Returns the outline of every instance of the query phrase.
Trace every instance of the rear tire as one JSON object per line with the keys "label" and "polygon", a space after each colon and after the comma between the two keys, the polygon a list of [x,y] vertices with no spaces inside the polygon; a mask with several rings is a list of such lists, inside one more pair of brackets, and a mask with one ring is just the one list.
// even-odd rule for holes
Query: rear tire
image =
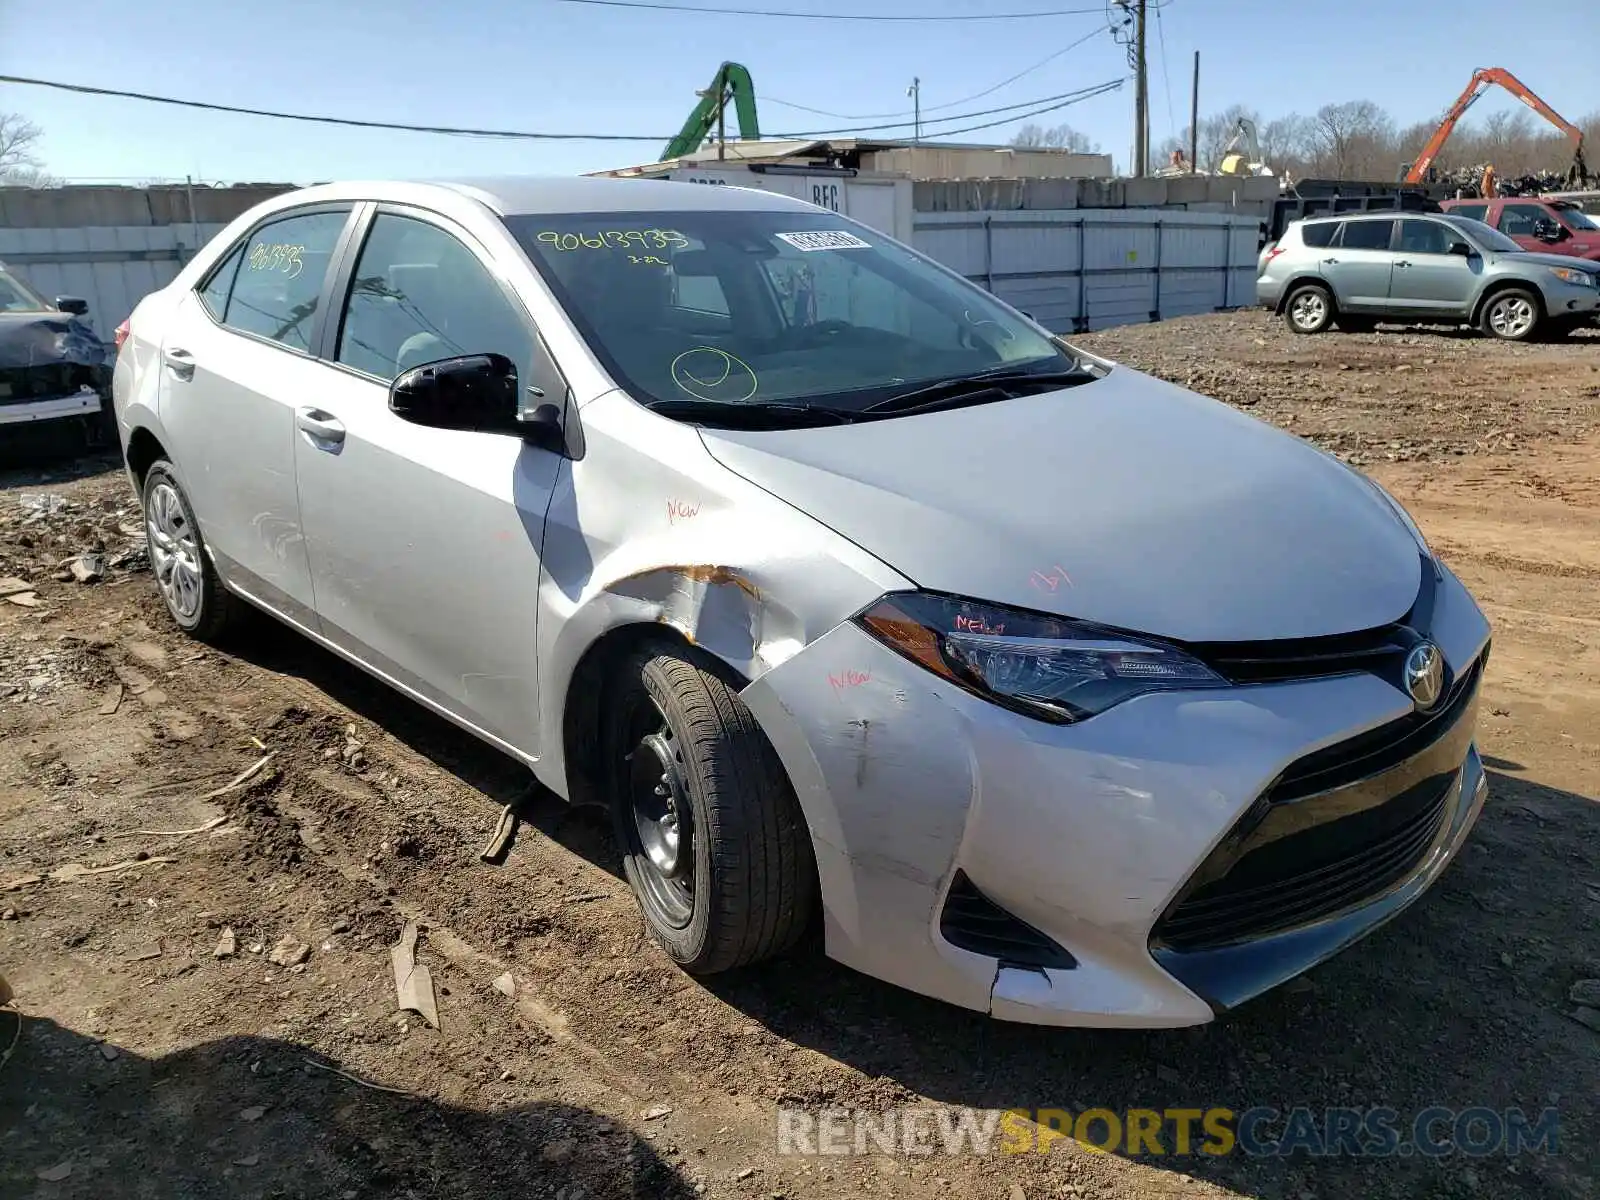
{"label": "rear tire", "polygon": [[225,589],[208,554],[198,522],[169,460],[160,459],[149,468],[144,481],[142,498],[149,553],[158,588],[169,614],[183,632],[203,642],[220,642],[239,619],[241,602]]}
{"label": "rear tire", "polygon": [[807,929],[816,903],[816,874],[810,836],[782,765],[748,709],[721,678],[689,659],[679,647],[663,646],[644,650],[625,661],[607,696],[603,733],[610,807],[624,868],[652,939],[691,974],[707,975],[768,959],[791,947]]}
{"label": "rear tire", "polygon": [[1332,294],[1327,288],[1319,284],[1303,284],[1296,287],[1286,298],[1283,314],[1286,323],[1293,333],[1308,335],[1323,333],[1334,320],[1336,310]]}
{"label": "rear tire", "polygon": [[1484,334],[1502,340],[1524,342],[1532,340],[1539,331],[1544,319],[1541,302],[1532,291],[1522,288],[1508,288],[1491,296],[1484,304],[1480,313],[1479,326]]}

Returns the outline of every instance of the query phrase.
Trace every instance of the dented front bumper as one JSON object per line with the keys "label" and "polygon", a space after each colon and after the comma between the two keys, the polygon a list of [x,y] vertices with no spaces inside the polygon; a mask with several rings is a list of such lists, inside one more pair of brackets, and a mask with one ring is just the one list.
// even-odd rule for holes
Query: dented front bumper
{"label": "dented front bumper", "polygon": [[[1428,750],[1358,783],[1362,805],[1397,797],[1427,772],[1437,822],[1410,834],[1417,852],[1375,890],[1335,912],[1234,945],[1231,957],[1175,959],[1157,936],[1165,914],[1193,888],[1197,873],[1245,820],[1286,767],[1314,752],[1405,719],[1414,709],[1406,694],[1374,675],[1356,673],[1313,680],[1144,695],[1076,725],[1054,726],[1003,709],[955,688],[846,622],[757,679],[743,693],[788,769],[816,845],[829,955],[866,974],[1000,1018],[1059,1025],[1178,1026],[1199,1023],[1325,958],[1393,916],[1423,891],[1451,860],[1482,805],[1484,774],[1471,740],[1471,696]],[[970,883],[989,903],[1070,953],[1069,967],[1014,966],[954,944],[940,928],[953,885]],[[1466,677],[1487,647],[1488,625],[1461,585],[1447,572],[1438,590],[1431,633],[1457,676]],[[1318,804],[1355,803],[1342,792]]]}

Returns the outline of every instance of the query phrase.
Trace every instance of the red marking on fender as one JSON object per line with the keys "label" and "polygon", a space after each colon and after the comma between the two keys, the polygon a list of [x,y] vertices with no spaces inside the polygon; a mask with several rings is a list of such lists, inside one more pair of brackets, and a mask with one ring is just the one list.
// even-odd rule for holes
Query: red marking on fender
{"label": "red marking on fender", "polygon": [[675,524],[677,520],[686,520],[695,517],[700,510],[701,504],[697,503],[691,506],[686,502],[669,498],[667,502],[667,514],[669,518],[669,524]]}
{"label": "red marking on fender", "polygon": [[846,688],[859,686],[871,681],[870,672],[862,672],[850,669],[839,675],[829,674],[828,679],[836,694]]}
{"label": "red marking on fender", "polygon": [[1037,588],[1054,593],[1063,582],[1069,587],[1073,586],[1071,579],[1065,570],[1058,566],[1054,566],[1047,574],[1035,570],[1030,576],[1030,582]]}

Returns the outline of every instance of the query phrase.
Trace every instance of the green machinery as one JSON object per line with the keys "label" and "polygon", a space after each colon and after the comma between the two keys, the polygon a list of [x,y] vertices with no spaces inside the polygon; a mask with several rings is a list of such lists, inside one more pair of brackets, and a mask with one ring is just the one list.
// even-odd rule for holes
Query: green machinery
{"label": "green machinery", "polygon": [[748,69],[739,63],[724,62],[719,68],[709,88],[699,94],[701,98],[676,136],[666,146],[661,156],[663,162],[694,153],[721,124],[726,106],[730,100],[734,103],[741,140],[760,139],[754,88]]}

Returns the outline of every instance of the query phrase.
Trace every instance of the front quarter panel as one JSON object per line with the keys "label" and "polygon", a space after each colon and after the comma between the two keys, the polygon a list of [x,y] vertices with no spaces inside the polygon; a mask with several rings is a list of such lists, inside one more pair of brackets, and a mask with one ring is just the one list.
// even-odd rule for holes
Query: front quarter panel
{"label": "front quarter panel", "polygon": [[[747,682],[785,661],[887,591],[908,587],[910,582],[849,541],[714,461],[694,427],[651,414],[618,390],[590,402],[583,411],[586,452],[561,479],[546,520],[538,628],[543,728],[562,729],[571,680],[586,651],[602,637],[625,626],[661,626],[719,659]],[[536,770],[547,786],[575,800],[560,738],[550,737]]]}

